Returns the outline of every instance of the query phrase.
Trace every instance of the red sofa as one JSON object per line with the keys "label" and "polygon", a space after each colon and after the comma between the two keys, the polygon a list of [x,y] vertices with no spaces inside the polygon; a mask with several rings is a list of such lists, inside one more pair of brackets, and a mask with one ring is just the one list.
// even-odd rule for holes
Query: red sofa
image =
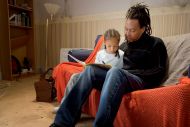
{"label": "red sofa", "polygon": [[[190,63],[190,33],[188,34],[180,35],[171,37],[163,38],[168,51],[169,59],[170,62],[169,67],[169,74],[168,78],[165,82],[162,87],[151,89],[135,91],[128,94],[124,95],[118,112],[116,118],[114,122],[114,127],[190,127],[190,108],[189,110],[190,104],[190,78],[184,77],[183,78],[182,74],[188,67]],[[100,94],[98,90],[93,90],[89,98],[83,107],[83,112],[95,117],[98,107]]]}
{"label": "red sofa", "polygon": [[[126,94],[123,98],[118,112],[114,122],[114,127],[190,127],[190,112],[189,108],[190,104],[190,79],[186,77],[182,78],[182,74],[188,67],[190,63],[190,33],[188,34],[180,35],[171,37],[163,38],[168,51],[169,59],[169,73],[168,78],[161,87],[152,89],[142,90],[136,91]],[[99,91],[94,89],[91,93],[88,99],[83,106],[83,112],[95,117],[98,107],[100,95]]]}

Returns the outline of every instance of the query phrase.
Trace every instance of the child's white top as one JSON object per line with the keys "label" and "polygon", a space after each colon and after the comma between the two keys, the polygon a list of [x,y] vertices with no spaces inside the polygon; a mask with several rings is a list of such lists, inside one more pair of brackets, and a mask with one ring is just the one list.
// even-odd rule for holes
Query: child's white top
{"label": "child's white top", "polygon": [[117,55],[115,54],[111,54],[107,53],[105,49],[101,50],[98,52],[97,53],[95,61],[95,63],[106,64],[108,64],[112,66],[112,67],[116,67],[121,68],[123,67],[123,58],[124,52],[122,50],[118,50],[120,57],[114,55]]}

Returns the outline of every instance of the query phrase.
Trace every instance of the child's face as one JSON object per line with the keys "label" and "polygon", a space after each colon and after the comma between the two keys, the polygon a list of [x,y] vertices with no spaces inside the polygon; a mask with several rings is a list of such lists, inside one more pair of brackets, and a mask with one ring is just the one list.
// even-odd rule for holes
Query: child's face
{"label": "child's face", "polygon": [[117,39],[115,38],[111,38],[110,40],[106,40],[105,42],[106,48],[106,52],[112,54],[116,53],[116,51],[117,51],[119,47],[119,43]]}

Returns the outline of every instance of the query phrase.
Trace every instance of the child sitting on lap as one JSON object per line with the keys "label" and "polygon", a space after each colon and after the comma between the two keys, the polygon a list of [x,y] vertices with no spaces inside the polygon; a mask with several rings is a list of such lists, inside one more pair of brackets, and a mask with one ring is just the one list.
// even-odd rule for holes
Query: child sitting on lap
{"label": "child sitting on lap", "polygon": [[[96,56],[95,63],[102,64],[108,64],[112,66],[112,67],[116,67],[121,68],[123,67],[123,57],[124,53],[123,51],[119,49],[120,35],[118,31],[114,29],[109,29],[104,33],[105,49],[99,51]],[[73,87],[78,78],[79,78],[80,74],[81,73],[77,73],[72,75],[66,87],[65,91],[64,96],[61,101],[61,104],[65,99],[66,97]],[[55,107],[53,112],[56,113],[59,108],[60,107]]]}

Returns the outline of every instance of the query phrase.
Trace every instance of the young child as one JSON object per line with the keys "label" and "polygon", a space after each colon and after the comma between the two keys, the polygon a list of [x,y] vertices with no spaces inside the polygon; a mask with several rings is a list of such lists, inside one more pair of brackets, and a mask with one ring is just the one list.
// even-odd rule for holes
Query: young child
{"label": "young child", "polygon": [[[104,33],[105,49],[103,49],[98,52],[97,53],[95,61],[95,63],[102,64],[108,64],[112,66],[112,67],[116,67],[121,68],[123,67],[123,58],[124,52],[119,49],[120,35],[118,31],[114,29],[109,29]],[[65,90],[64,97],[62,99],[61,103],[63,102],[66,97],[73,87],[78,78],[79,78],[80,74],[81,73],[77,73],[72,75],[67,85]],[[60,107],[55,107],[53,112],[56,113],[59,108]]]}

